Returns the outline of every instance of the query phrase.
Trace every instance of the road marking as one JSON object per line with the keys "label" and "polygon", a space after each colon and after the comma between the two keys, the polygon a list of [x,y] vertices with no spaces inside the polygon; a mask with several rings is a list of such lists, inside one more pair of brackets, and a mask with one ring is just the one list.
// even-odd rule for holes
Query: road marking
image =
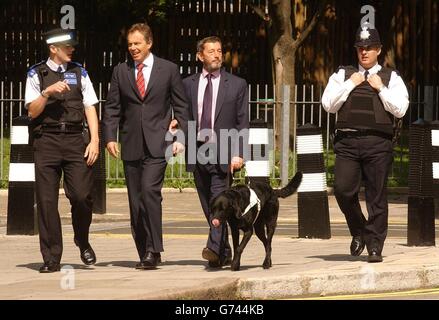
{"label": "road marking", "polygon": [[352,300],[374,298],[399,297],[413,296],[422,295],[439,295],[439,288],[430,288],[428,289],[420,289],[404,291],[392,292],[372,293],[345,295],[328,296],[320,297],[301,298],[287,299],[290,300]]}

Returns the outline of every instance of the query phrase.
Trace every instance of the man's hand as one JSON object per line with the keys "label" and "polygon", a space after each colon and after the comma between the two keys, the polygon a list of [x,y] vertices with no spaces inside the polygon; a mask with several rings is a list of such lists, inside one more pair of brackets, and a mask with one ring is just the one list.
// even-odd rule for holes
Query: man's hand
{"label": "man's hand", "polygon": [[118,147],[117,142],[111,141],[107,143],[106,147],[108,151],[113,157],[118,158],[120,152]]}
{"label": "man's hand", "polygon": [[180,153],[184,152],[185,148],[184,145],[177,141],[173,142],[173,148],[172,146],[173,156],[175,156],[179,153]]}
{"label": "man's hand", "polygon": [[383,86],[384,86],[382,81],[380,77],[376,74],[372,74],[367,80],[371,87],[378,91],[380,91]]}
{"label": "man's hand", "polygon": [[363,74],[359,72],[358,72],[351,74],[350,80],[357,86],[366,80]]}
{"label": "man's hand", "polygon": [[231,160],[231,166],[230,164],[231,171],[232,173],[237,170],[241,169],[243,165],[243,158],[239,157],[233,157]]}
{"label": "man's hand", "polygon": [[49,95],[50,96],[56,93],[62,94],[63,93],[70,91],[70,88],[68,84],[67,85],[67,80],[63,80],[65,81],[59,81],[53,84],[47,88],[45,89],[45,93]]}
{"label": "man's hand", "polygon": [[174,119],[170,122],[169,127],[169,129],[168,129],[170,133],[174,135],[177,131],[177,129],[179,124],[177,120],[175,119]]}
{"label": "man's hand", "polygon": [[97,159],[99,154],[99,141],[91,141],[86,148],[84,155],[84,158],[87,158],[87,164],[88,166],[92,166]]}

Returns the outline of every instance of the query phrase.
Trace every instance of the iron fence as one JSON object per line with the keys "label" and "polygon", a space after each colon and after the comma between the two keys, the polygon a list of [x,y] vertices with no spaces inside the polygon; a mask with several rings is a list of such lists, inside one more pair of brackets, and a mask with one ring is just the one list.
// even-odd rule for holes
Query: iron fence
{"label": "iron fence", "polygon": [[[321,97],[324,90],[321,86],[296,86],[294,90],[294,101],[288,102],[296,116],[296,122],[298,126],[311,123],[322,128],[324,145],[324,151],[328,184],[332,184],[333,176],[333,158],[332,145],[330,137],[336,121],[336,115],[327,113],[321,106]],[[429,120],[439,120],[439,87],[418,87],[410,90],[410,107],[403,120],[402,133],[399,143],[395,150],[395,159],[389,180],[397,181],[400,186],[405,184],[408,167],[408,132],[409,124],[420,118],[430,118]],[[1,158],[0,165],[0,182],[4,188],[8,178],[10,145],[9,144],[10,130],[13,118],[27,113],[24,107],[24,90],[25,84],[21,82],[15,83],[1,81],[0,86],[0,154]],[[249,100],[248,104],[250,120],[258,118],[267,122],[273,129],[273,138],[275,149],[279,149],[274,136],[276,113],[281,105],[280,98],[275,96],[276,87],[272,85],[249,85]],[[168,165],[165,182],[174,181],[174,186],[184,187],[186,181],[191,181],[192,175],[185,171],[181,155]],[[110,157],[106,151],[106,178],[109,183],[123,183],[124,177],[122,160]],[[104,97],[110,84],[100,83],[95,87],[99,100],[97,109],[100,120],[105,101]],[[273,165],[271,169],[271,179],[280,182],[280,156],[279,152],[273,152]],[[293,144],[289,157],[289,178],[295,173],[295,149]],[[241,172],[237,178],[244,178]]]}

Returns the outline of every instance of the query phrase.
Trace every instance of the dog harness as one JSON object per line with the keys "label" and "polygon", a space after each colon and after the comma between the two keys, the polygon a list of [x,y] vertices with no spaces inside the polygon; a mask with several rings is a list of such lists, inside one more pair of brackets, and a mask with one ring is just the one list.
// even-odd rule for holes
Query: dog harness
{"label": "dog harness", "polygon": [[250,192],[250,195],[249,204],[242,215],[243,216],[249,212],[256,204],[257,206],[257,210],[256,217],[253,222],[253,225],[257,219],[260,212],[260,200],[254,190],[250,188],[248,188]]}

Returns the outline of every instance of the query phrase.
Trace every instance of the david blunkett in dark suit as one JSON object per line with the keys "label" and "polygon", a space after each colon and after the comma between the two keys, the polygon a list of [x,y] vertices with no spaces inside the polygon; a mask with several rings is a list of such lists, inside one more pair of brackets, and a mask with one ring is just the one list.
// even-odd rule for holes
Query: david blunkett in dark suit
{"label": "david blunkett in dark suit", "polygon": [[110,154],[116,158],[119,154],[117,143],[117,131],[119,127],[122,150],[121,157],[123,161],[129,200],[132,233],[141,262],[136,265],[137,269],[155,268],[161,261],[161,254],[163,250],[161,193],[167,162],[165,155],[168,148],[172,148],[173,155],[184,150],[183,144],[177,141],[172,144],[164,139],[171,122],[172,112],[184,134],[187,130],[188,107],[182,82],[177,65],[154,55],[150,52],[153,42],[152,32],[148,25],[141,23],[132,26],[127,33],[128,50],[132,59],[116,66],[113,71],[110,88],[104,110],[103,122],[106,147]]}
{"label": "david blunkett in dark suit", "polygon": [[[183,80],[190,107],[189,117],[196,130],[189,130],[187,154],[187,171],[193,172],[198,195],[206,218],[210,227],[209,235],[206,247],[202,250],[202,257],[208,261],[208,267],[217,268],[230,263],[231,259],[231,250],[228,240],[227,224],[221,224],[221,227],[214,227],[211,222],[212,218],[209,209],[210,201],[229,186],[226,172],[240,169],[243,165],[245,148],[248,144],[248,129],[249,125],[248,104],[248,93],[246,81],[221,69],[223,58],[221,38],[213,36],[200,40],[197,45],[197,57],[203,64],[203,69],[201,73],[194,74]],[[241,138],[221,139],[221,131],[240,133]],[[197,157],[190,150],[196,139]],[[195,137],[190,136],[192,131],[196,131]],[[206,152],[210,153],[205,157],[201,156]]]}

